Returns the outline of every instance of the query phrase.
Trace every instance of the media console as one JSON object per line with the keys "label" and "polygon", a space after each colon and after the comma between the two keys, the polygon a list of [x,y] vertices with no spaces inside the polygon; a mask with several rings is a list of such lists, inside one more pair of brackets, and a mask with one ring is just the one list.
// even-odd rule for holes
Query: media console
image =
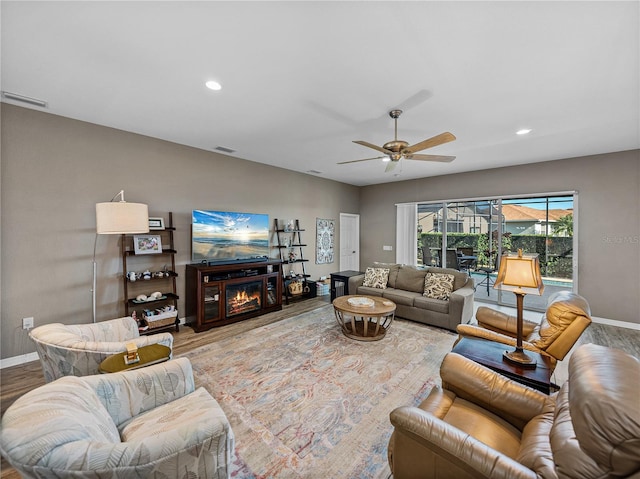
{"label": "media console", "polygon": [[282,263],[278,261],[259,261],[252,263],[246,262],[214,265],[192,264],[186,266],[185,289],[186,323],[197,332],[228,324],[282,309]]}

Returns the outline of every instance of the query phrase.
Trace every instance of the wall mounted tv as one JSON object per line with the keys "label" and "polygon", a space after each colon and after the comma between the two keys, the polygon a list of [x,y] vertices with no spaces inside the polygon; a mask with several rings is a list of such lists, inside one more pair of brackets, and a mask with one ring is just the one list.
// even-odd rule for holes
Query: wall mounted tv
{"label": "wall mounted tv", "polygon": [[192,210],[192,262],[197,263],[205,262],[212,263],[220,263],[266,259],[269,255],[269,215],[261,214],[207,210]]}

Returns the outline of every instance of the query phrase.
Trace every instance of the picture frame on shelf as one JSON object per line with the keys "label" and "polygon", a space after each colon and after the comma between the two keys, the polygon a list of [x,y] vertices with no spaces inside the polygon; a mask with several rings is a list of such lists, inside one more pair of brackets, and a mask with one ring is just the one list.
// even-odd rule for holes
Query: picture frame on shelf
{"label": "picture frame on shelf", "polygon": [[136,235],[133,237],[134,247],[134,251],[136,255],[151,254],[157,254],[162,253],[161,235]]}
{"label": "picture frame on shelf", "polygon": [[164,230],[165,228],[164,219],[161,217],[149,217],[148,222],[149,226],[149,230]]}

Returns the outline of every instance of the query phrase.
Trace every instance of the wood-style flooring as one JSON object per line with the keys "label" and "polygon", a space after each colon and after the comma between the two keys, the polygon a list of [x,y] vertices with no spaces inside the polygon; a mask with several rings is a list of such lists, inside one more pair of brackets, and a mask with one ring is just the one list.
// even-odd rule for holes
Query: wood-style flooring
{"label": "wood-style flooring", "polygon": [[[297,302],[288,305],[284,305],[282,310],[200,333],[196,333],[189,327],[183,325],[178,333],[174,332],[174,355],[178,356],[193,349],[293,316],[313,310],[329,303],[329,295]],[[0,370],[0,398],[2,414],[19,397],[31,390],[44,384],[44,379],[39,360]],[[577,344],[593,343],[620,349],[640,359],[640,331],[593,323],[585,332]],[[3,458],[0,467],[1,471],[0,479],[16,479],[20,477],[17,473]],[[566,367],[568,363],[567,357],[559,363],[554,376],[555,384],[562,384],[566,378]],[[532,318],[538,313],[531,313]]]}

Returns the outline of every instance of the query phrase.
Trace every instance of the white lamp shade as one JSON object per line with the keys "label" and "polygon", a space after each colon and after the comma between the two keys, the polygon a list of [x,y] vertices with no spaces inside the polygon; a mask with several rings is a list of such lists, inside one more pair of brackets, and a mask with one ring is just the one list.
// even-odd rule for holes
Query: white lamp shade
{"label": "white lamp shade", "polygon": [[98,234],[126,234],[149,233],[149,225],[148,206],[144,204],[119,201],[121,202],[105,202],[96,204],[96,229]]}
{"label": "white lamp shade", "polygon": [[544,285],[542,280],[539,263],[538,255],[522,255],[521,252],[518,254],[505,255],[501,257],[498,275],[493,288],[509,291],[531,294],[541,295],[544,289]]}

